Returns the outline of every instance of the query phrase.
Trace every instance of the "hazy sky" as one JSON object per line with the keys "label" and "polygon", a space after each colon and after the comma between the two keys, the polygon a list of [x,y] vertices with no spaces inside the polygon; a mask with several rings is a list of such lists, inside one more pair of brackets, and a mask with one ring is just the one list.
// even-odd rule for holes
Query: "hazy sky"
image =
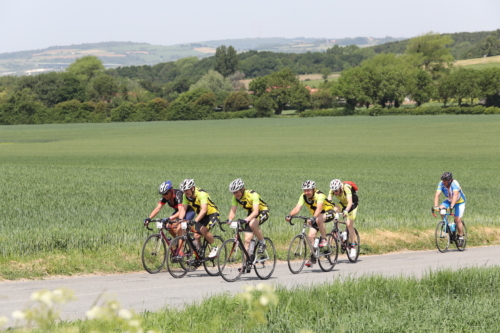
{"label": "hazy sky", "polygon": [[500,0],[318,0],[314,1],[294,0],[253,0],[249,1],[227,0],[144,0],[138,1],[122,0],[0,0],[0,53],[46,48],[50,46],[111,41],[128,41],[167,45],[212,40],[263,37],[313,37],[317,38],[370,37],[411,37],[431,31],[443,33],[495,30],[500,28]]}

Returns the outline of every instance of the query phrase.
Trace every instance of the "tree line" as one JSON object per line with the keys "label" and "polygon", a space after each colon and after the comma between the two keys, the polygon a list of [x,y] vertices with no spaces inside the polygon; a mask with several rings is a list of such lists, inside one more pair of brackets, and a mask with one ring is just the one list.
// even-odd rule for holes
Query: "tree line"
{"label": "tree line", "polygon": [[[308,109],[318,110],[322,109],[341,108],[343,114],[353,114],[358,107],[399,108],[407,97],[419,106],[431,100],[440,100],[445,106],[453,99],[460,106],[472,105],[476,99],[482,99],[486,106],[500,106],[500,68],[476,70],[453,66],[454,58],[446,46],[453,43],[451,37],[430,33],[410,39],[403,54],[374,54],[354,46],[343,47],[335,46],[323,53],[290,55],[290,66],[285,66],[283,60],[276,54],[254,51],[237,54],[233,47],[220,46],[212,59],[183,58],[177,61],[151,66],[135,66],[106,70],[98,58],[89,56],[78,59],[63,72],[55,72],[33,76],[0,78],[0,124],[11,124],[128,121],[223,119],[238,117],[261,117],[281,114],[286,109],[293,109],[300,113]],[[321,71],[325,82],[312,94],[297,77],[297,58],[308,68],[316,64]],[[346,65],[337,81],[326,80],[332,67],[323,67],[326,59],[345,59],[358,66]],[[243,62],[253,57],[264,74],[253,79],[247,92],[241,82],[253,62]],[[281,64],[270,71],[272,61],[277,61]]]}

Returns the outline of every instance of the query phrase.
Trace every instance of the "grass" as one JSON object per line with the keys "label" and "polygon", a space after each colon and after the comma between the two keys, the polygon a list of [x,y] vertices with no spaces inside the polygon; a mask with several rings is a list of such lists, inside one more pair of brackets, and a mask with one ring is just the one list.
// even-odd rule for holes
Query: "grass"
{"label": "grass", "polygon": [[[402,235],[414,232],[429,235],[437,223],[428,213],[439,177],[444,171],[451,170],[463,187],[468,199],[465,218],[471,231],[471,245],[498,243],[496,237],[487,237],[482,230],[496,230],[500,227],[495,209],[500,191],[498,168],[500,161],[500,116],[470,116],[283,118],[210,121],[6,126],[0,127],[0,191],[0,242],[0,276],[9,279],[60,274],[141,270],[140,250],[147,233],[141,224],[158,202],[157,185],[170,178],[176,185],[186,178],[194,178],[198,186],[208,191],[226,220],[232,196],[226,188],[233,179],[241,176],[248,188],[258,191],[271,208],[271,218],[263,226],[264,233],[281,249],[285,249],[292,236],[299,232],[299,227],[290,227],[283,219],[298,201],[302,182],[307,179],[315,180],[320,190],[327,191],[331,179],[353,180],[359,185],[360,207],[356,225],[365,244],[364,253],[433,248],[432,237],[421,243],[399,243],[380,245],[380,240],[370,243],[369,238],[381,231]],[[112,265],[102,257],[111,255],[126,258]],[[159,215],[168,217],[168,207]]]}
{"label": "grass", "polygon": [[463,60],[456,61],[453,66],[463,66],[469,68],[480,70],[487,68],[494,67],[500,67],[500,56],[494,56],[490,57],[486,57],[478,58]]}
{"label": "grass", "polygon": [[[186,306],[183,310],[168,308],[154,313],[148,312],[142,314],[145,330],[154,329],[160,332],[212,331],[243,332],[497,332],[500,289],[491,287],[500,284],[500,267],[489,268],[463,268],[456,271],[446,270],[428,272],[422,279],[401,277],[389,278],[378,276],[366,276],[355,278],[338,279],[330,283],[300,287],[290,290],[279,286],[274,294],[278,299],[277,305],[271,305],[263,309],[256,306],[249,307],[242,297],[225,295],[214,296],[198,304]],[[111,331],[117,326],[112,322],[101,322],[79,321],[72,323],[63,323],[60,328],[77,326],[80,331]],[[246,294],[257,301],[262,293],[256,291]],[[259,324],[256,319],[263,314],[264,322]],[[265,297],[270,297],[269,293],[264,293]]]}

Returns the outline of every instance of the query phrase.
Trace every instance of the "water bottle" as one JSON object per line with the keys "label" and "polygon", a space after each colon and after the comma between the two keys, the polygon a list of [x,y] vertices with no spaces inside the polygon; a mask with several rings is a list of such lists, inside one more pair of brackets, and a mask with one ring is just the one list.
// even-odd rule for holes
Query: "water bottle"
{"label": "water bottle", "polygon": [[455,232],[456,226],[457,225],[453,222],[448,224],[450,232]]}
{"label": "water bottle", "polygon": [[347,232],[345,231],[344,230],[341,234],[342,240],[345,241],[347,240]]}
{"label": "water bottle", "polygon": [[255,241],[253,238],[250,242],[248,250],[249,254],[253,254],[255,246]]}
{"label": "water bottle", "polygon": [[314,248],[317,248],[319,244],[320,239],[318,238],[320,237],[317,237],[314,242]]}

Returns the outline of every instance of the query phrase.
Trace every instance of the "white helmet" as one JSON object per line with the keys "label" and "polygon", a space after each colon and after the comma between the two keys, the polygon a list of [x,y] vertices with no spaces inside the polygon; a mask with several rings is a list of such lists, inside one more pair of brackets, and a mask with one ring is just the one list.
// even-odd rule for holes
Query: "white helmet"
{"label": "white helmet", "polygon": [[231,192],[235,192],[241,190],[244,186],[244,182],[239,178],[232,181],[229,186],[229,191]]}
{"label": "white helmet", "polygon": [[185,179],[180,185],[180,190],[184,192],[185,190],[190,189],[195,186],[195,184],[194,179]]}
{"label": "white helmet", "polygon": [[316,188],[316,184],[315,182],[311,180],[309,180],[305,181],[302,185],[302,189],[314,189]]}
{"label": "white helmet", "polygon": [[330,188],[332,191],[336,191],[342,188],[342,182],[338,179],[333,179],[330,183]]}

